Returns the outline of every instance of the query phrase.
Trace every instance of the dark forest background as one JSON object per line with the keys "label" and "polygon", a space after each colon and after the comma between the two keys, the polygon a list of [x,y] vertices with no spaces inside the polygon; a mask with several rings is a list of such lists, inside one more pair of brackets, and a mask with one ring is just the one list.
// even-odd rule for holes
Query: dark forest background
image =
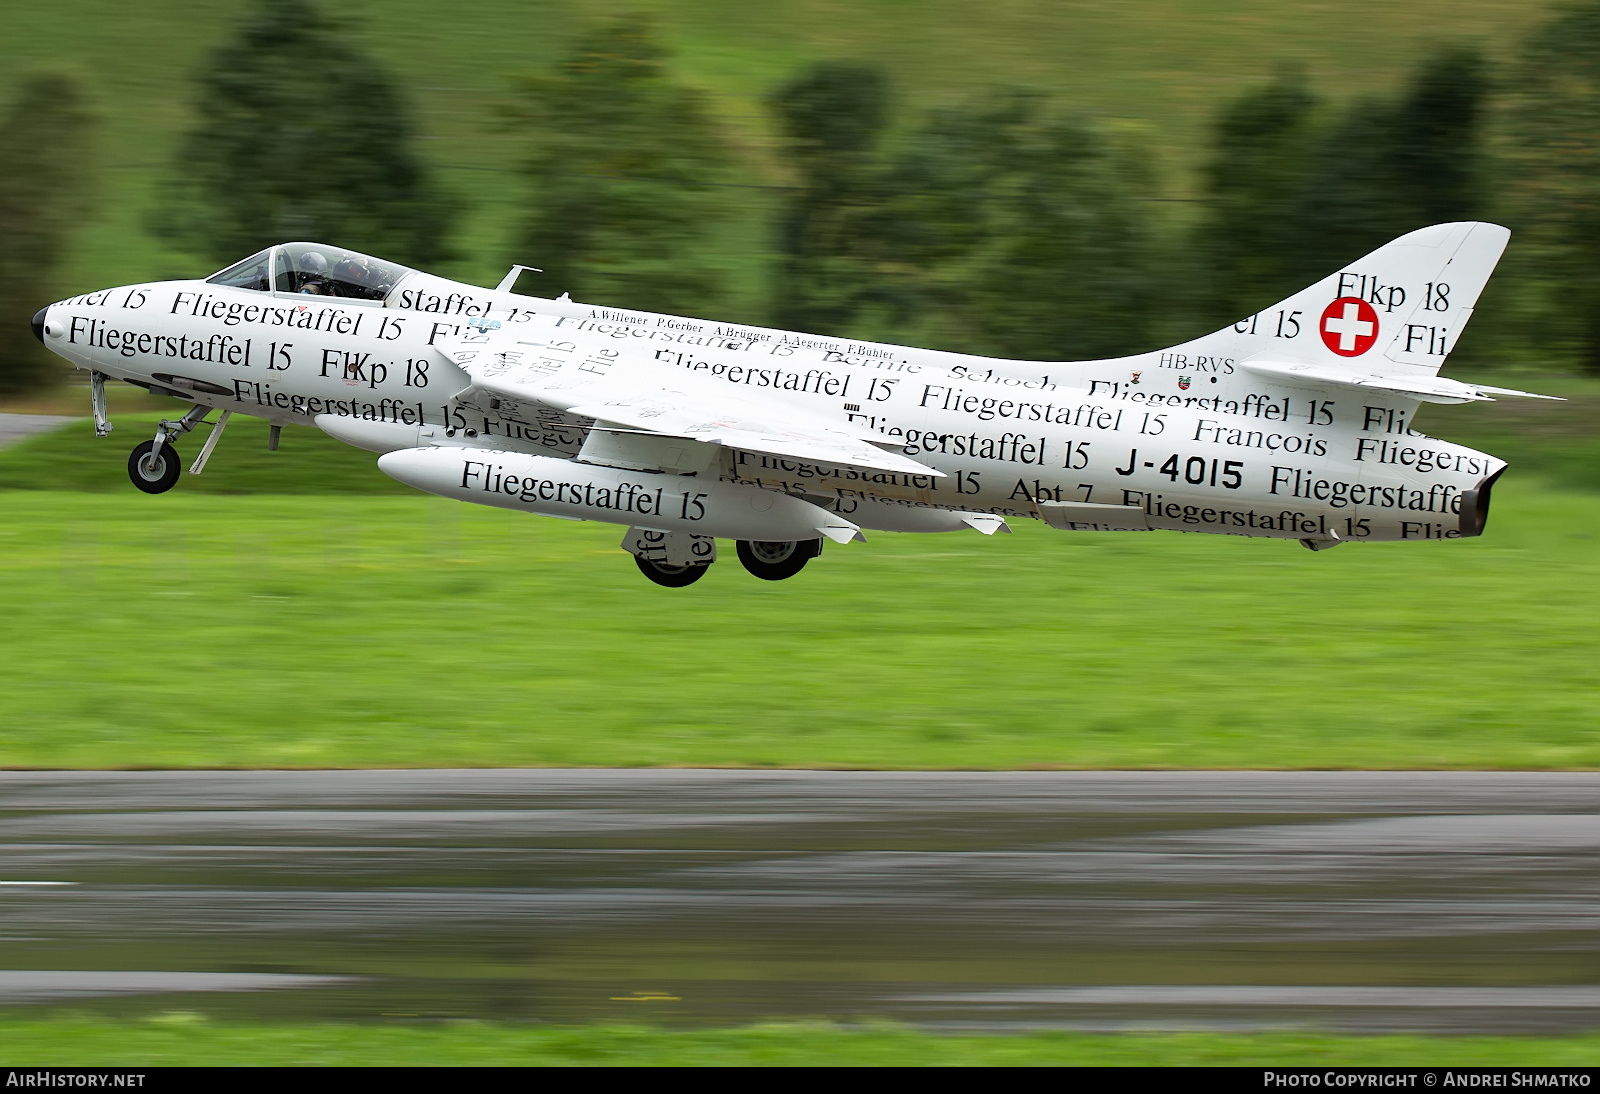
{"label": "dark forest background", "polygon": [[[1193,186],[1179,187],[1147,128],[1086,114],[1061,95],[1023,86],[997,86],[931,109],[909,106],[885,68],[852,60],[815,62],[774,83],[760,105],[780,140],[781,186],[749,186],[734,137],[681,72],[651,16],[630,11],[595,20],[568,37],[553,65],[506,83],[503,99],[481,124],[517,138],[522,157],[506,180],[519,189],[519,215],[504,227],[504,259],[543,267],[521,290],[582,300],[1017,358],[1080,359],[1139,352],[1212,330],[1261,308],[1401,233],[1441,220],[1490,219],[1512,226],[1515,239],[1452,369],[1558,368],[1600,375],[1600,0],[1557,8],[1497,61],[1473,40],[1445,40],[1419,55],[1391,95],[1336,98],[1292,64],[1213,106]],[[358,30],[313,0],[253,0],[195,73],[183,138],[141,213],[150,233],[203,267],[217,268],[275,241],[312,238],[436,270],[458,254],[463,200],[418,151],[418,128],[403,83],[363,46]],[[57,377],[27,332],[27,316],[59,294],[59,271],[84,207],[95,200],[96,111],[93,78],[42,69],[21,76],[0,119],[0,391],[16,393]],[[730,267],[723,252],[732,205],[760,189],[767,220],[761,270]]]}

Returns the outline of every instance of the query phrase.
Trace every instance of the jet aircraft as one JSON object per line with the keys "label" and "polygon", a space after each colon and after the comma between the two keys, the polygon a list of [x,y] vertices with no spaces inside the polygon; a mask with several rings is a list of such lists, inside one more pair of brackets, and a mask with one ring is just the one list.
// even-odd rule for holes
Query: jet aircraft
{"label": "jet aircraft", "polygon": [[381,471],[424,492],[545,516],[619,524],[640,572],[661,586],[688,586],[717,559],[717,539],[735,541],[740,562],[758,579],[795,576],[825,543],[864,540],[863,530],[994,534],[1023,519],[1074,532],[1171,530],[1286,539],[1318,552],[1348,541],[1447,540],[1480,535],[1502,459],[1422,434],[1413,425],[1420,403],[1464,403],[1526,393],[1438,376],[1510,236],[1503,226],[1469,221],[1436,225],[1407,234],[1283,301],[1183,345],[1122,358],[1072,363],[1003,360],[516,294],[520,265],[489,290],[328,245],[300,241],[271,247],[208,278],[127,285],[66,299],[40,310],[32,323],[43,344],[89,374],[97,436],[110,434],[104,383],[117,379],[193,404],[134,448],[127,465],[134,486],[153,494],[173,488],[182,470],[174,440],[221,411],[189,473],[201,474],[233,414],[266,418],[273,450],[285,425],[305,425],[375,454]]}

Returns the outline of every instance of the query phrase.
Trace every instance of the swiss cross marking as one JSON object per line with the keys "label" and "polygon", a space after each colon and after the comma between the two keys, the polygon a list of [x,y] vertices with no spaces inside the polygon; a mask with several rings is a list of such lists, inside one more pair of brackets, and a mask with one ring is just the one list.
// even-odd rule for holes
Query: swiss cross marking
{"label": "swiss cross marking", "polygon": [[1351,357],[1363,354],[1376,342],[1379,330],[1378,314],[1371,304],[1359,297],[1345,296],[1334,300],[1322,313],[1319,327],[1324,344],[1333,352],[1341,356]]}

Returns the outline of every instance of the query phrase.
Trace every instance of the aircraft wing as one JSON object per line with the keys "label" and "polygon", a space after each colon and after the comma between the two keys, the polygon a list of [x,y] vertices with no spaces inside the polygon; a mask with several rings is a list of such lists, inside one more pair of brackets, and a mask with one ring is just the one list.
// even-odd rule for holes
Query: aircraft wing
{"label": "aircraft wing", "polygon": [[469,374],[475,388],[514,401],[540,403],[555,410],[646,433],[682,438],[818,464],[847,466],[905,474],[944,477],[944,473],[901,455],[875,448],[870,432],[764,399],[755,393],[727,390],[731,386],[610,346],[539,337],[541,332],[512,332],[485,332],[437,341],[434,348]]}
{"label": "aircraft wing", "polygon": [[1329,385],[1380,390],[1426,401],[1446,404],[1491,400],[1491,394],[1561,401],[1560,397],[1547,396],[1511,389],[1459,381],[1436,375],[1399,375],[1372,373],[1322,364],[1260,360],[1246,360],[1241,364],[1245,370],[1275,381],[1317,386]]}

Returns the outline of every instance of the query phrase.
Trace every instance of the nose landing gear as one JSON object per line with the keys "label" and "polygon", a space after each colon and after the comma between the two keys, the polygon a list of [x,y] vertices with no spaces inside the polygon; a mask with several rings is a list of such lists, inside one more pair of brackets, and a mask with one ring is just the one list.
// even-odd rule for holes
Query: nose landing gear
{"label": "nose landing gear", "polygon": [[137,488],[146,493],[157,494],[171,490],[181,473],[181,460],[171,442],[174,438],[190,431],[204,418],[211,408],[197,404],[176,421],[164,419],[159,423],[154,439],[136,446],[130,456],[128,467],[130,479]]}

